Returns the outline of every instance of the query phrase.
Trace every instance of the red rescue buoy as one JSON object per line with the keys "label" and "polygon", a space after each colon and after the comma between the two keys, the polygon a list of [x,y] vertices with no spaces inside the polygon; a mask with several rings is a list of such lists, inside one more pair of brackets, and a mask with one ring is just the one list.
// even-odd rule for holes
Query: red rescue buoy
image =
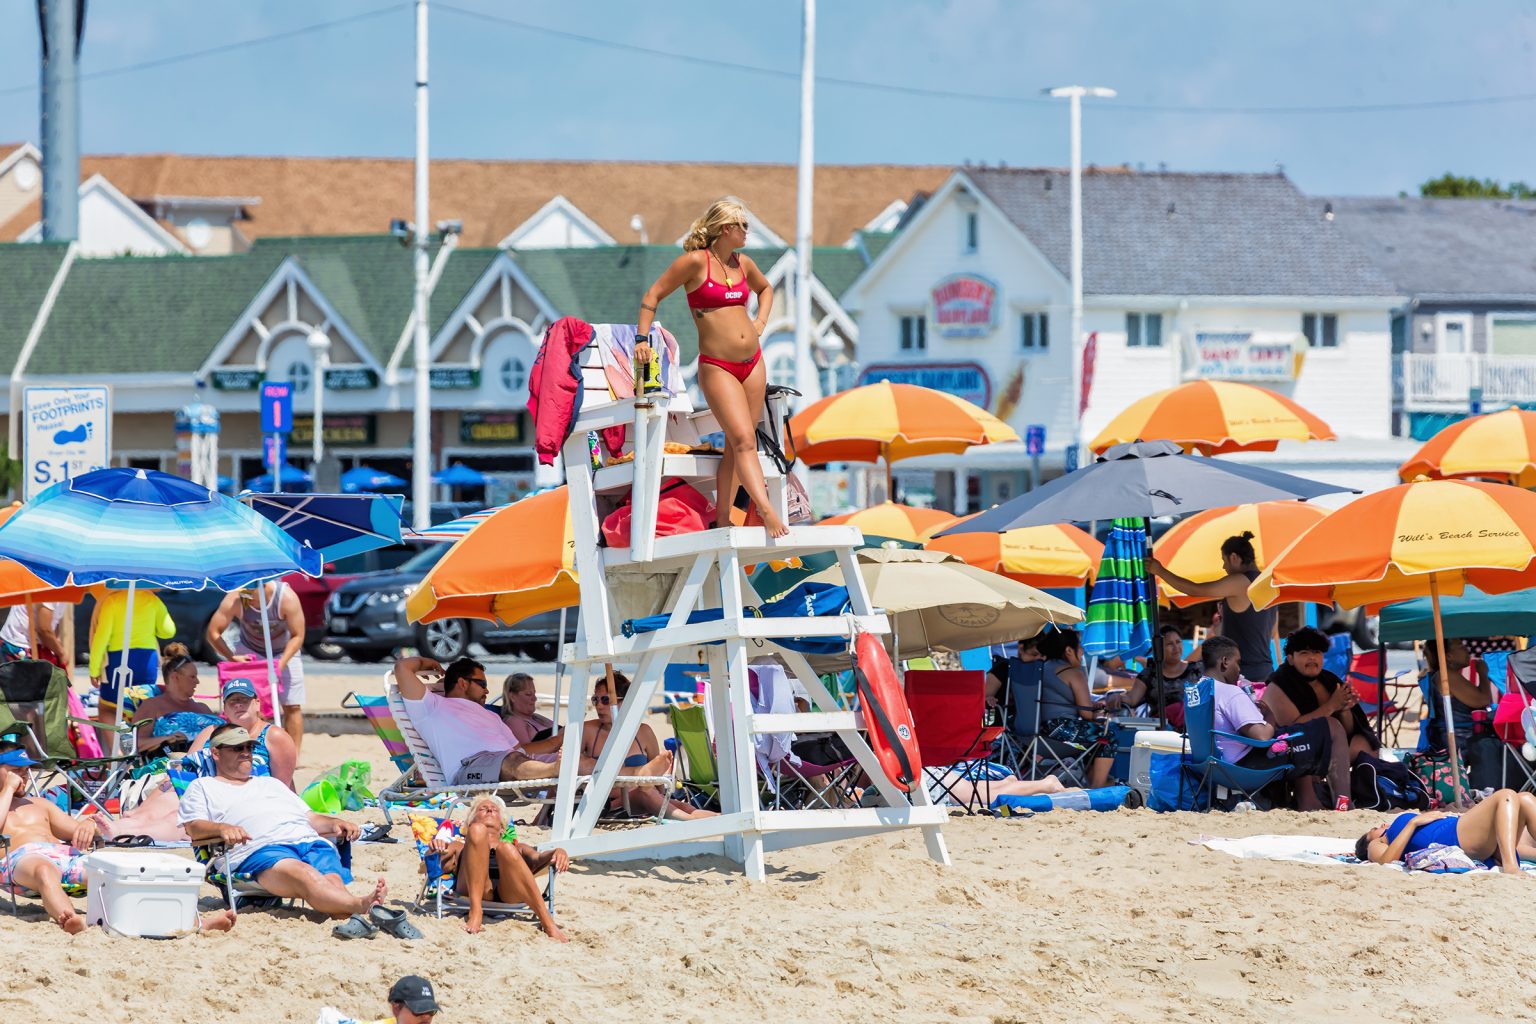
{"label": "red rescue buoy", "polygon": [[903,792],[909,792],[913,783],[921,777],[922,769],[915,728],[900,682],[883,646],[875,635],[861,632],[854,643],[854,666],[857,689],[863,711],[870,745],[889,780]]}

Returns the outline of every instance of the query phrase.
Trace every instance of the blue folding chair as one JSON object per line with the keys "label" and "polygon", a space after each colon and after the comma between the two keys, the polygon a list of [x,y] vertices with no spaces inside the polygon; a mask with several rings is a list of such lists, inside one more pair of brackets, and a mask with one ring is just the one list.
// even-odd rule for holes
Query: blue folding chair
{"label": "blue folding chair", "polygon": [[1041,706],[1045,661],[1026,662],[1010,657],[1008,686],[1011,706],[1004,735],[1013,754],[1013,767],[1020,778],[1037,779],[1044,768],[1046,774],[1058,774],[1065,785],[1078,785],[1086,788],[1089,784],[1086,763],[1096,749],[1053,739],[1041,732]]}
{"label": "blue folding chair", "polygon": [[1292,772],[1291,764],[1265,769],[1247,767],[1224,761],[1216,745],[1216,738],[1230,739],[1255,749],[1268,747],[1280,739],[1296,739],[1301,737],[1300,732],[1258,741],[1241,734],[1215,730],[1215,682],[1207,676],[1185,685],[1185,718],[1189,752],[1182,767],[1180,791],[1182,805],[1185,779],[1195,783],[1194,796],[1206,795],[1205,808],[1212,806],[1216,788],[1220,787],[1249,799],[1274,782],[1287,778]]}

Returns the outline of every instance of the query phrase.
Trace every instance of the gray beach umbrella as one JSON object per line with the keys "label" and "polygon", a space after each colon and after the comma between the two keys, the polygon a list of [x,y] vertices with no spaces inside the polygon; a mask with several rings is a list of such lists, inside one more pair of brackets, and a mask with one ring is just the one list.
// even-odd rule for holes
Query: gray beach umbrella
{"label": "gray beach umbrella", "polygon": [[1109,448],[1098,461],[1056,479],[938,534],[1001,532],[1018,528],[1129,517],[1150,518],[1168,515],[1182,515],[1214,508],[1275,500],[1308,499],[1331,493],[1358,493],[1357,489],[1316,481],[1247,464],[1209,457],[1188,455],[1175,443],[1164,441],[1123,443]]}

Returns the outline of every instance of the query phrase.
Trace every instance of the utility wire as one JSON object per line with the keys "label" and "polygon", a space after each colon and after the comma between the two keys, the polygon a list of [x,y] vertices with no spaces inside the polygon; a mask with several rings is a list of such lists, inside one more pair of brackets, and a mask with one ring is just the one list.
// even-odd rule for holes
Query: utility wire
{"label": "utility wire", "polygon": [[[1209,106],[1112,103],[1099,106],[1096,114],[1123,112],[1205,115],[1247,114],[1256,115],[1360,114],[1517,103],[1536,100],[1536,92],[1518,94],[1419,101],[1313,106]],[[631,53],[637,53],[699,66],[763,75],[789,81],[799,81],[798,71],[710,58],[581,34],[434,1],[433,9],[485,22],[494,23],[558,39]],[[1012,105],[1046,105],[1058,102],[1049,97],[975,93],[817,74],[818,83],[927,98],[985,102]]]}
{"label": "utility wire", "polygon": [[[265,36],[241,40],[199,50],[176,54],[137,63],[82,73],[77,77],[82,81],[111,77],[143,71],[311,34],[405,10],[411,7],[410,3],[397,3],[389,6],[345,17],[279,32]],[[0,89],[0,97],[38,90],[38,83],[34,82]]]}

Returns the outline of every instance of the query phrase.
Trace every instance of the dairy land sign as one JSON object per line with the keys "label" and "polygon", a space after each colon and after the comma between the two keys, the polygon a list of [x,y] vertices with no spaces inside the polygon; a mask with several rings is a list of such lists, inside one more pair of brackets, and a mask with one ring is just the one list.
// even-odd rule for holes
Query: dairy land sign
{"label": "dairy land sign", "polygon": [[932,323],[939,336],[953,338],[989,336],[997,327],[998,287],[985,278],[972,274],[956,274],[942,279],[931,291]]}
{"label": "dairy land sign", "polygon": [[110,462],[110,392],[106,386],[26,387],[23,392],[21,427],[22,455],[25,469],[24,500],[30,500],[53,484],[108,466]]}
{"label": "dairy land sign", "polygon": [[1204,379],[1243,381],[1273,381],[1294,379],[1296,373],[1295,343],[1290,339],[1276,340],[1258,339],[1250,332],[1202,332],[1194,334],[1191,365],[1187,375]]}

